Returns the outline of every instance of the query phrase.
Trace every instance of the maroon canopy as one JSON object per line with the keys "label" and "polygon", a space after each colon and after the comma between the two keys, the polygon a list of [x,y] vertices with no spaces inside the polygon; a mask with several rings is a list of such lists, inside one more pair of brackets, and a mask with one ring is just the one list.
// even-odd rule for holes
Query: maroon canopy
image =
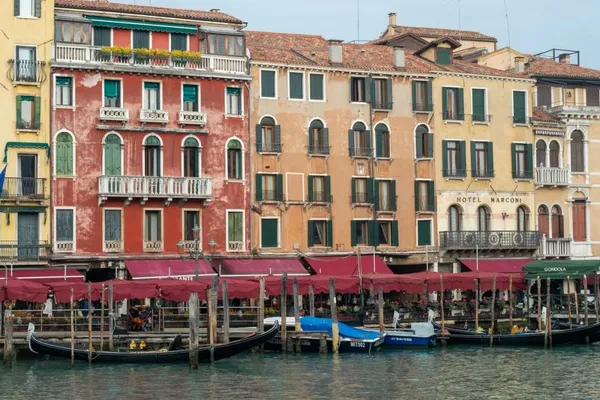
{"label": "maroon canopy", "polygon": [[2,282],[2,286],[0,288],[0,299],[12,301],[16,300],[35,303],[43,303],[46,301],[48,294],[48,287],[38,283],[25,280],[14,279],[10,279]]}
{"label": "maroon canopy", "polygon": [[377,291],[379,286],[381,286],[385,294],[393,291],[401,291],[409,293],[423,293],[424,289],[425,279],[420,277],[414,277],[409,274],[403,275],[387,274],[383,275],[364,275],[363,287],[367,288],[367,283],[372,284],[375,291]]}

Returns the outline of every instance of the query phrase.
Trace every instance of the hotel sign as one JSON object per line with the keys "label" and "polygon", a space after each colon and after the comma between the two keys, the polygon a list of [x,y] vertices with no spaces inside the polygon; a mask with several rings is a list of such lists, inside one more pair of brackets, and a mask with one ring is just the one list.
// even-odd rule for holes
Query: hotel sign
{"label": "hotel sign", "polygon": [[[519,197],[501,196],[491,196],[489,202],[494,203],[501,203],[518,204],[523,203],[523,199]],[[480,196],[460,196],[456,198],[456,203],[482,203]]]}

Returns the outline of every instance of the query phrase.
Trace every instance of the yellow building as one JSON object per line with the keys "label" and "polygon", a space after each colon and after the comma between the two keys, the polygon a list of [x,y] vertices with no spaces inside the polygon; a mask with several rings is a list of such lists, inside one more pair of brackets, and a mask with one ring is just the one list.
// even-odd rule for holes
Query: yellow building
{"label": "yellow building", "polygon": [[50,229],[51,219],[49,206],[50,182],[49,112],[52,105],[50,94],[49,64],[54,28],[54,0],[9,0],[10,5],[0,17],[0,23],[3,33],[0,37],[0,51],[3,68],[0,74],[0,106],[4,113],[0,125],[0,144],[6,175],[0,200],[0,258],[3,264],[35,264],[46,263],[50,250]]}

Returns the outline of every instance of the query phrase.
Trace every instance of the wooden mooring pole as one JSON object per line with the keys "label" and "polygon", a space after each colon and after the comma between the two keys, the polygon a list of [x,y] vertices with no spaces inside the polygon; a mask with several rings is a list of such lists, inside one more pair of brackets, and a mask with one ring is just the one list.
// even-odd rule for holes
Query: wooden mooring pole
{"label": "wooden mooring pole", "polygon": [[595,280],[594,285],[594,294],[595,294],[594,298],[594,302],[596,318],[596,323],[600,322],[599,321],[599,314],[600,312],[598,290],[599,290],[598,273],[596,272],[594,276]]}
{"label": "wooden mooring pole", "polygon": [[92,364],[93,354],[92,328],[92,295],[91,284],[92,283],[88,282],[88,302],[87,306],[88,326],[88,362],[90,366]]}
{"label": "wooden mooring pole", "polygon": [[114,300],[113,281],[109,282],[108,292],[109,322],[109,338],[108,336],[109,344],[109,351],[113,351],[114,347],[113,336],[113,332],[115,328],[115,317]]}
{"label": "wooden mooring pole", "polygon": [[[260,332],[264,332],[265,306],[265,282],[264,278],[260,278],[259,283],[258,309],[257,314],[257,330],[260,334]],[[264,349],[264,345],[261,345],[258,350],[258,351],[262,353]]]}
{"label": "wooden mooring pole", "polygon": [[440,273],[440,304],[441,308],[440,313],[441,317],[442,335],[446,334],[445,333],[445,322],[444,301],[444,292],[443,277]]}
{"label": "wooden mooring pole", "polygon": [[70,317],[71,339],[70,347],[71,353],[71,366],[75,365],[74,364],[75,358],[75,351],[74,353],[75,345],[75,333],[74,310],[74,290],[75,289],[71,288],[70,303]]}
{"label": "wooden mooring pole", "polygon": [[585,325],[589,325],[588,311],[589,307],[588,300],[588,284],[587,275],[584,275],[583,279],[584,281],[584,311]]}
{"label": "wooden mooring pole", "polygon": [[539,276],[537,278],[537,300],[538,306],[537,313],[538,327],[538,331],[541,332],[542,330],[542,319],[541,313],[542,309],[541,290],[541,280]]}
{"label": "wooden mooring pole", "polygon": [[575,303],[576,323],[579,324],[580,320],[579,308],[578,295],[577,287],[575,281],[574,283],[574,299]]}
{"label": "wooden mooring pole", "polygon": [[[295,332],[300,332],[301,330],[299,310],[299,290],[297,278],[293,278],[293,296],[294,318]],[[299,336],[294,336],[293,351],[297,353],[301,352],[301,345]]]}
{"label": "wooden mooring pole", "polygon": [[568,290],[567,303],[568,315],[568,319],[569,329],[572,329],[572,322],[571,303],[571,280],[569,276],[567,278]]}
{"label": "wooden mooring pole", "polygon": [[494,346],[493,345],[493,341],[495,324],[495,311],[496,289],[496,275],[494,274],[492,282],[492,294],[491,315],[491,321],[489,334],[490,338],[490,347]]}
{"label": "wooden mooring pole", "polygon": [[544,342],[544,346],[546,349],[549,345],[551,348],[551,341],[549,337],[551,330],[551,305],[550,286],[551,278],[548,277],[546,282],[547,286],[546,293],[547,297],[546,302],[546,321]]}
{"label": "wooden mooring pole", "polygon": [[378,286],[378,310],[379,328],[380,332],[384,332],[384,299],[382,286]]}
{"label": "wooden mooring pole", "polygon": [[12,363],[15,356],[15,351],[13,341],[13,326],[12,309],[13,308],[9,307],[10,313],[4,320],[4,343],[3,362],[7,367],[12,368]]}
{"label": "wooden mooring pole", "polygon": [[475,326],[476,332],[479,328],[479,299],[480,295],[479,290],[479,279],[475,279]]}
{"label": "wooden mooring pole", "polygon": [[199,301],[197,293],[191,293],[189,300],[189,362],[192,369],[198,369],[198,352],[199,330],[199,318],[198,314],[199,308]]}
{"label": "wooden mooring pole", "polygon": [[[217,331],[218,327],[217,323],[218,307],[218,288],[219,278],[216,274],[212,279],[211,290],[212,300],[211,304],[210,323],[212,339],[212,345],[218,343]],[[214,362],[214,355],[211,351],[211,362]]]}
{"label": "wooden mooring pole", "polygon": [[105,287],[102,283],[101,290],[101,303],[100,324],[100,351],[104,350],[103,349],[104,339],[104,324],[105,304],[104,306],[105,298]]}
{"label": "wooden mooring pole", "polygon": [[312,283],[309,287],[309,315],[312,317],[316,316],[315,315],[314,295],[314,289],[312,285]]}
{"label": "wooden mooring pole", "polygon": [[332,349],[333,353],[337,354],[339,349],[339,331],[337,311],[337,302],[335,290],[335,282],[334,278],[330,278],[329,283],[329,292],[331,313],[332,325]]}
{"label": "wooden mooring pole", "polygon": [[228,288],[227,281],[223,281],[222,286],[222,291],[223,313],[223,343],[229,343],[230,337],[230,320],[229,307],[228,292]]}
{"label": "wooden mooring pole", "polygon": [[509,293],[508,291],[509,299],[509,325],[512,330],[513,322],[513,289],[512,291],[513,285],[513,280],[512,273],[509,277]]}
{"label": "wooden mooring pole", "polygon": [[287,352],[287,273],[282,274],[282,281],[281,294],[280,305],[281,325],[281,329],[280,333],[282,345],[282,352]]}

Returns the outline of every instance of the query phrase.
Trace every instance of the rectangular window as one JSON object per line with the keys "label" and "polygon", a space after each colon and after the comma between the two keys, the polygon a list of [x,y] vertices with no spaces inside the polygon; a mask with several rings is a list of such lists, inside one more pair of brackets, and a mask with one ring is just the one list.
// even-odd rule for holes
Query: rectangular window
{"label": "rectangular window", "polygon": [[117,80],[110,80],[106,79],[104,82],[104,102],[103,100],[104,107],[115,108],[120,108],[122,103],[121,98],[121,81]]}
{"label": "rectangular window", "polygon": [[14,0],[14,16],[32,18],[41,18],[41,0]]}
{"label": "rectangular window", "polygon": [[276,71],[270,70],[261,70],[260,80],[261,88],[261,98],[276,98]]}
{"label": "rectangular window", "polygon": [[208,54],[215,54],[235,56],[244,56],[245,52],[244,41],[244,35],[232,35],[208,33],[204,33],[206,37],[201,43],[200,52]]}
{"label": "rectangular window", "polygon": [[440,65],[448,65],[452,63],[452,50],[448,48],[437,48],[436,51],[436,63]]}
{"label": "rectangular window", "polygon": [[304,77],[304,73],[300,72],[289,72],[289,99],[296,99],[300,100],[304,99],[304,89],[303,85]]}
{"label": "rectangular window", "polygon": [[[92,28],[90,24],[86,23],[70,21],[65,21],[55,20],[55,42],[81,44],[90,44]],[[108,45],[110,47],[110,41]]]}
{"label": "rectangular window", "polygon": [[171,33],[171,51],[176,50],[186,51],[188,50],[187,46],[188,42],[188,36],[185,34]]}
{"label": "rectangular window", "polygon": [[228,251],[240,251],[244,250],[244,215],[243,211],[227,211],[227,229]]}
{"label": "rectangular window", "polygon": [[157,82],[144,82],[144,103],[143,108],[149,110],[161,110],[162,108],[160,95],[161,93],[161,84]]}
{"label": "rectangular window", "polygon": [[17,129],[28,130],[40,130],[40,98],[32,96],[16,96],[17,125]]}
{"label": "rectangular window", "polygon": [[524,178],[526,174],[526,150],[525,145],[521,144],[517,144],[515,147],[516,157],[516,169],[517,177],[520,178]]}
{"label": "rectangular window", "polygon": [[489,122],[486,107],[486,89],[478,89],[474,88],[472,91],[472,118],[473,122]]}
{"label": "rectangular window", "polygon": [[182,92],[183,102],[183,111],[195,112],[199,112],[199,104],[198,95],[199,91],[198,89],[198,85],[184,84],[182,89],[183,93]]}
{"label": "rectangular window", "polygon": [[19,82],[37,82],[38,80],[37,60],[36,47],[30,46],[17,46],[16,49],[15,74],[15,80]]}
{"label": "rectangular window", "polygon": [[600,88],[596,87],[591,87],[593,88],[586,88],[586,105],[589,106],[600,106]]}
{"label": "rectangular window", "polygon": [[527,114],[526,109],[526,91],[513,91],[513,123],[523,124],[527,123],[527,117],[526,119]]}
{"label": "rectangular window", "polygon": [[279,247],[279,219],[275,218],[261,218],[261,248],[275,248]]}
{"label": "rectangular window", "polygon": [[475,143],[475,160],[476,158],[475,175],[477,177],[488,177],[487,164],[487,148],[486,143],[482,143],[478,142],[480,143]]}
{"label": "rectangular window", "polygon": [[493,142],[481,142],[471,141],[471,160],[472,176],[479,178],[490,178],[494,177],[493,147]]}
{"label": "rectangular window", "polygon": [[365,78],[359,77],[351,77],[351,102],[365,102]]}
{"label": "rectangular window", "polygon": [[328,239],[332,233],[329,231],[330,221],[314,220],[309,221],[309,225],[312,225],[312,228],[309,234],[311,234],[313,242],[309,243],[309,247],[318,246],[332,246]]}
{"label": "rectangular window", "polygon": [[330,202],[326,195],[327,190],[326,189],[326,183],[327,177],[323,176],[309,176],[310,181],[309,184],[309,192],[310,190],[309,197],[310,197],[309,201],[314,202],[324,203],[325,202]]}
{"label": "rectangular window", "polygon": [[194,241],[196,238],[201,239],[200,232],[200,211],[184,211],[184,234],[183,241]]}
{"label": "rectangular window", "polygon": [[368,194],[367,179],[365,178],[355,178],[355,203],[368,203]]}
{"label": "rectangular window", "polygon": [[531,179],[533,175],[533,146],[529,144],[512,143],[511,148],[512,173],[513,179]]}
{"label": "rectangular window", "polygon": [[276,174],[268,174],[263,176],[263,201],[277,201],[276,178]]}
{"label": "rectangular window", "polygon": [[465,154],[465,141],[443,141],[443,163],[444,167],[443,174],[446,177],[466,177]]}
{"label": "rectangular window", "polygon": [[56,242],[74,242],[74,210],[70,209],[56,209]]}
{"label": "rectangular window", "polygon": [[278,152],[279,148],[277,141],[275,125],[271,125],[263,124],[262,127],[262,146],[260,150],[262,152]]}
{"label": "rectangular window", "polygon": [[226,111],[227,115],[235,115],[237,116],[242,115],[241,88],[236,87],[226,87]]}
{"label": "rectangular window", "polygon": [[378,209],[381,211],[393,211],[393,207],[392,194],[395,198],[395,193],[392,193],[392,185],[391,181],[383,180],[377,181],[379,193],[379,197],[378,199],[379,205]]}
{"label": "rectangular window", "polygon": [[415,211],[420,212],[430,212],[435,211],[435,196],[434,181],[425,181],[419,180],[415,182]]}
{"label": "rectangular window", "polygon": [[464,121],[463,96],[463,89],[459,88],[449,88],[443,87],[443,119],[445,120]]}
{"label": "rectangular window", "polygon": [[[537,107],[552,107],[552,87],[548,85],[539,85],[539,83],[536,87],[537,93]],[[600,89],[596,88],[596,93],[598,93]]]}
{"label": "rectangular window", "polygon": [[368,221],[364,221],[358,220],[360,221],[355,221],[354,233],[355,237],[355,242],[352,246],[359,245],[368,245],[369,240],[368,237],[369,233],[368,226]]}
{"label": "rectangular window", "polygon": [[391,233],[392,229],[392,225],[391,221],[377,221],[377,240],[379,245],[390,246],[392,245],[392,237]]}
{"label": "rectangular window", "polygon": [[427,181],[420,181],[419,184],[419,209],[423,211],[423,210],[430,211],[429,208],[429,182]]}
{"label": "rectangular window", "polygon": [[427,81],[413,81],[412,84],[413,107],[413,111],[419,111],[428,112],[433,111],[431,86],[431,82]]}
{"label": "rectangular window", "polygon": [[379,109],[388,109],[390,108],[388,104],[387,81],[386,79],[374,79],[374,108]]}
{"label": "rectangular window", "polygon": [[145,210],[145,235],[144,240],[147,242],[158,242],[162,241],[161,220],[161,211],[157,210]]}
{"label": "rectangular window", "polygon": [[111,46],[111,28],[101,27],[93,27],[93,45],[98,47],[107,46]]}
{"label": "rectangular window", "polygon": [[417,246],[432,246],[432,235],[431,231],[432,221],[430,220],[417,220]]}
{"label": "rectangular window", "polygon": [[57,76],[55,82],[55,105],[60,106],[73,106],[73,77],[67,77]]}
{"label": "rectangular window", "polygon": [[132,48],[135,49],[143,48],[144,49],[149,49],[150,47],[150,32],[146,31],[133,30],[133,43]]}
{"label": "rectangular window", "polygon": [[122,242],[122,225],[121,210],[110,210],[106,209],[108,210],[104,210],[105,223],[104,230],[104,238],[106,242]]}
{"label": "rectangular window", "polygon": [[319,74],[309,73],[309,88],[310,92],[309,95],[310,100],[320,101],[325,99],[324,92],[324,74]]}
{"label": "rectangular window", "polygon": [[371,157],[370,138],[370,132],[361,128],[355,128],[352,132],[352,139],[350,143],[350,155],[358,157]]}

